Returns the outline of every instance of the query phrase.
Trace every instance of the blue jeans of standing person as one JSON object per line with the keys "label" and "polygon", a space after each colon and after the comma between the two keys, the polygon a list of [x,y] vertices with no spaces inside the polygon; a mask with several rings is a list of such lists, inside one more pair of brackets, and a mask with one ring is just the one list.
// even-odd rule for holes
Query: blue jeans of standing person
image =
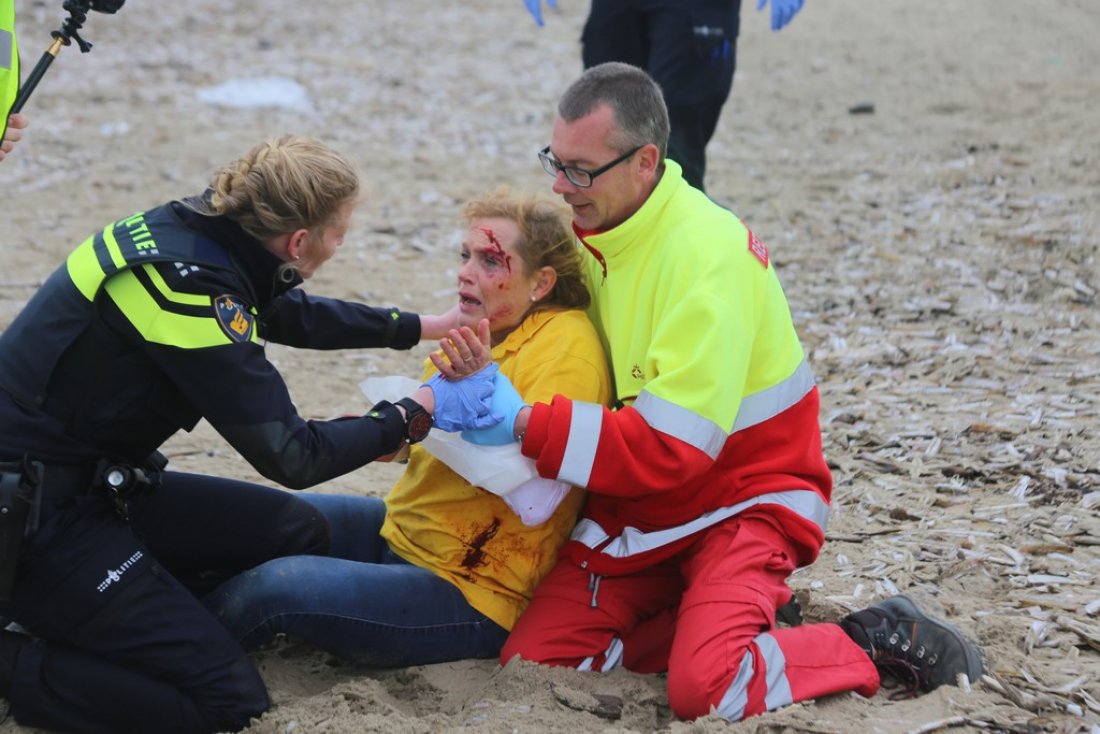
{"label": "blue jeans of standing person", "polygon": [[276,559],[231,579],[206,598],[205,603],[247,650],[255,650],[272,641],[277,634],[287,634],[352,662],[388,668],[474,658],[496,658],[509,632],[470,606],[457,587],[427,569],[409,563],[393,553],[379,534],[385,517],[385,503],[378,498],[301,493],[297,495],[317,507],[329,522],[331,542],[328,556],[301,556]]}

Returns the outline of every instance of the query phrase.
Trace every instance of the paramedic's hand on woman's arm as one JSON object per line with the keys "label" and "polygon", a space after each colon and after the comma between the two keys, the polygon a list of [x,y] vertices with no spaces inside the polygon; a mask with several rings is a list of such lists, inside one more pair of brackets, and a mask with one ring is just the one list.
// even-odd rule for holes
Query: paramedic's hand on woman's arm
{"label": "paramedic's hand on woman's arm", "polygon": [[461,435],[464,440],[474,444],[490,446],[511,444],[517,441],[519,436],[515,426],[518,414],[525,408],[529,410],[530,406],[527,405],[506,376],[498,372],[494,377],[493,383],[494,387],[490,411],[493,416],[500,419],[499,423],[491,427],[474,430],[464,430]]}

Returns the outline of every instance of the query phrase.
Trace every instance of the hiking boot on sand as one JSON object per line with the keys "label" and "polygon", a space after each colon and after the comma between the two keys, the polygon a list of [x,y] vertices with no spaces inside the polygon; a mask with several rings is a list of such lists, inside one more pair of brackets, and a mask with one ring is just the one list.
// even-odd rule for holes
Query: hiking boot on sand
{"label": "hiking boot on sand", "polygon": [[776,622],[787,627],[793,627],[800,626],[803,622],[803,618],[801,605],[797,597],[792,594],[790,600],[784,605],[776,610]]}
{"label": "hiking boot on sand", "polygon": [[970,681],[976,681],[983,672],[980,650],[975,643],[968,640],[954,627],[926,615],[907,596],[899,595],[887,599],[866,609],[848,615],[839,623],[845,632],[866,651],[879,669],[911,684],[911,690],[930,691],[942,685],[957,685],[957,675],[964,672]]}

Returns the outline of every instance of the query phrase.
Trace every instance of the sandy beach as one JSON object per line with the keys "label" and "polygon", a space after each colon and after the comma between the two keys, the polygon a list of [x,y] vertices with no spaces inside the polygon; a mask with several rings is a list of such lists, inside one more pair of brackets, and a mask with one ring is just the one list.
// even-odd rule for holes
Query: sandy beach
{"label": "sandy beach", "polygon": [[[603,675],[486,660],[381,671],[345,664],[292,639],[255,655],[275,705],[249,732],[769,732],[1100,732],[1100,5],[1092,0],[1000,1],[810,0],[788,28],[774,34],[753,2],[744,4],[735,87],[709,151],[707,192],[736,212],[768,244],[821,390],[825,452],[836,477],[828,539],[820,559],[791,578],[809,621],[832,621],[896,592],[910,593],[982,644],[987,676],[911,700],[849,695],[802,703],[743,722],[674,720],[662,678],[619,671]],[[72,247],[111,220],[202,189],[212,170],[266,136],[290,131],[318,136],[347,154],[361,171],[366,195],[338,260],[308,283],[309,292],[438,314],[454,304],[461,204],[497,184],[550,193],[535,153],[547,143],[557,96],[581,70],[579,38],[588,3],[561,0],[539,30],[518,0],[343,2],[339,0],[158,3],[132,0],[116,16],[91,15],[84,31],[94,50],[64,49],[25,110],[33,119],[25,141],[0,167],[6,266],[0,277],[0,328],[4,327]],[[431,344],[406,352],[317,353],[269,347],[303,415],[321,419],[369,407],[358,383],[370,375],[418,375]],[[174,468],[266,482],[204,422],[165,447]],[[20,2],[18,24],[25,71],[31,67],[64,17],[60,2]],[[322,487],[323,491],[384,495],[402,467],[374,464]],[[0,733],[27,731],[7,720]]]}

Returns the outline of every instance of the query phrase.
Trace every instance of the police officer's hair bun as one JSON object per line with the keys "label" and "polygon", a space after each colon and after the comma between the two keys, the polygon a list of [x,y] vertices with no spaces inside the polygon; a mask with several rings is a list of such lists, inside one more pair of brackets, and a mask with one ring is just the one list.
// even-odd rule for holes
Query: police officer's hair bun
{"label": "police officer's hair bun", "polygon": [[247,233],[261,241],[301,229],[315,230],[334,220],[343,205],[357,197],[359,189],[358,175],[348,161],[321,141],[303,136],[285,135],[258,143],[242,157],[216,171],[211,181],[210,207],[215,214],[223,215],[237,222]]}

